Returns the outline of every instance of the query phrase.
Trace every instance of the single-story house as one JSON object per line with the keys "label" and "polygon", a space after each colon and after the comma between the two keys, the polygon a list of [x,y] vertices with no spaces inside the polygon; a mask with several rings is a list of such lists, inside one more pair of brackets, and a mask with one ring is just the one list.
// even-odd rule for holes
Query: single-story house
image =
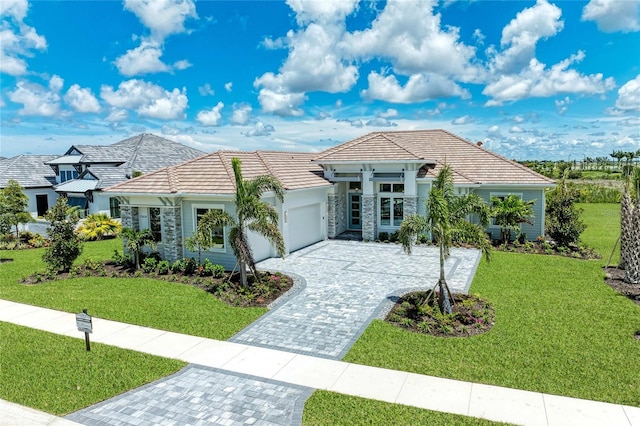
{"label": "single-story house", "polygon": [[56,193],[67,197],[69,205],[79,207],[83,214],[98,213],[105,213],[114,218],[120,218],[120,213],[117,199],[103,194],[102,189],[127,180],[135,176],[151,172],[168,166],[177,164],[207,154],[201,151],[152,134],[141,134],[107,146],[91,145],[72,145],[63,156],[58,156],[45,163],[53,170],[55,178],[54,189]]}
{"label": "single-story house", "polygon": [[14,180],[18,182],[23,189],[23,191],[29,198],[29,203],[26,210],[35,218],[43,216],[51,205],[53,205],[58,196],[52,187],[56,184],[56,176],[49,166],[44,163],[52,160],[57,157],[53,155],[19,155],[14,157],[0,160],[0,189],[7,188],[9,180]]}
{"label": "single-story house", "polygon": [[[488,202],[493,195],[498,197],[514,194],[525,200],[535,200],[533,225],[523,224],[522,230],[530,240],[544,234],[545,189],[555,185],[553,181],[515,162],[500,156],[444,130],[377,132],[368,134],[320,153],[305,153],[258,151],[252,152],[220,151],[130,180],[105,189],[104,193],[119,200],[123,225],[137,229],[151,229],[156,236],[159,253],[169,261],[197,255],[185,249],[184,240],[193,235],[200,217],[210,209],[220,209],[234,214],[234,177],[230,164],[233,157],[241,159],[243,176],[249,178],[264,174],[272,175],[281,182],[285,190],[284,202],[280,204],[271,193],[264,194],[264,201],[274,204],[280,216],[279,224],[288,253],[327,238],[334,238],[346,231],[361,232],[363,240],[375,240],[381,232],[397,231],[404,217],[414,213],[426,214],[425,202],[434,179],[443,164],[449,164],[454,172],[454,185],[458,194],[477,193]],[[220,229],[221,243],[206,254],[211,260],[228,268],[234,268],[235,260],[225,238],[226,230]],[[276,255],[274,249],[260,236],[249,235],[256,261]],[[490,224],[488,230],[495,238],[499,238],[499,228]]]}

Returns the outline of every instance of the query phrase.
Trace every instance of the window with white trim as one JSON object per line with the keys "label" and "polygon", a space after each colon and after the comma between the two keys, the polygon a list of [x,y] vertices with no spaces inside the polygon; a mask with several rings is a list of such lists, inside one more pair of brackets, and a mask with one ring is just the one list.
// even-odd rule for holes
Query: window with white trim
{"label": "window with white trim", "polygon": [[[224,227],[216,227],[212,232],[212,241],[215,243],[209,248],[215,250],[225,250],[225,242]],[[199,206],[194,206],[194,230],[194,234],[197,229],[199,223],[202,218],[208,211],[213,210],[220,210],[224,211],[223,206],[209,206],[205,207]]]}
{"label": "window with white trim", "polygon": [[379,186],[379,203],[380,207],[379,212],[379,226],[384,227],[399,227],[404,218],[404,199],[403,195],[404,191],[404,184],[396,183],[381,183]]}

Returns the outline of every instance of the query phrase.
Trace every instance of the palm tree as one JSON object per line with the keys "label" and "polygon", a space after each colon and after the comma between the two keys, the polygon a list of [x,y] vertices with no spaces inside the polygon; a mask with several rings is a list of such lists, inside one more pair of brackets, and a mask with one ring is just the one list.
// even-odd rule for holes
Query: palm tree
{"label": "palm tree", "polygon": [[123,238],[126,249],[133,253],[136,271],[140,266],[140,257],[143,247],[148,246],[152,249],[155,249],[156,245],[153,233],[148,229],[137,231],[131,228],[123,228],[121,234]]}
{"label": "palm tree", "polygon": [[509,195],[506,197],[491,197],[492,216],[494,217],[495,224],[501,227],[501,237],[504,243],[509,243],[511,236],[511,231],[515,230],[517,234],[516,239],[519,235],[520,231],[520,224],[525,223],[532,225],[533,210],[534,200],[526,201],[515,195]]}
{"label": "palm tree", "polygon": [[89,240],[102,240],[105,235],[117,235],[122,228],[120,223],[104,213],[94,213],[96,214],[91,214],[86,217],[77,231],[82,238]]}
{"label": "palm tree", "polygon": [[[411,254],[412,243],[417,235],[430,231],[439,248],[439,260],[440,272],[439,279],[436,285],[438,289],[438,305],[441,312],[451,314],[451,295],[446,281],[444,268],[445,260],[449,255],[449,250],[453,243],[470,243],[480,248],[489,261],[491,245],[484,230],[489,222],[489,208],[477,194],[472,194],[456,197],[454,193],[453,178],[453,171],[446,164],[438,174],[434,182],[427,201],[427,217],[414,214],[404,219],[399,230],[399,240],[407,254]],[[480,224],[474,224],[467,220],[468,215],[473,213],[478,216]]]}
{"label": "palm tree", "polygon": [[211,235],[216,228],[229,226],[228,241],[240,266],[241,282],[243,286],[247,286],[247,266],[257,279],[258,276],[252,251],[247,239],[247,231],[251,231],[263,236],[275,247],[279,256],[284,256],[285,248],[284,240],[278,228],[278,214],[274,206],[261,201],[262,193],[272,191],[281,203],[284,199],[284,191],[279,181],[270,175],[261,175],[249,180],[244,180],[242,176],[240,159],[232,157],[232,166],[234,173],[236,190],[235,197],[237,219],[222,210],[213,209],[207,212],[200,221],[198,228]]}

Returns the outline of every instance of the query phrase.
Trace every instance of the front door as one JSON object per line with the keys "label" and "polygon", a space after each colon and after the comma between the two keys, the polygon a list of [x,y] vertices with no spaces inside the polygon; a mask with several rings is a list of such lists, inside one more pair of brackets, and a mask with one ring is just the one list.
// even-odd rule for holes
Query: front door
{"label": "front door", "polygon": [[48,209],[48,197],[45,193],[45,195],[36,195],[37,214],[38,218],[44,216]]}
{"label": "front door", "polygon": [[349,201],[348,205],[349,221],[349,229],[353,229],[358,230],[362,229],[361,206],[361,194],[353,193],[348,193]]}

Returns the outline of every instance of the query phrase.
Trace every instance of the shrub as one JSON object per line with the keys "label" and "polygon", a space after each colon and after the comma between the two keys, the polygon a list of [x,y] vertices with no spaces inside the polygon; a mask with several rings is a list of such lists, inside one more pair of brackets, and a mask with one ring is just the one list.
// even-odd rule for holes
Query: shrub
{"label": "shrub", "polygon": [[131,255],[121,254],[118,250],[114,250],[114,255],[113,253],[112,259],[113,263],[119,266],[127,268],[133,268],[133,260]]}
{"label": "shrub", "polygon": [[158,264],[158,260],[154,257],[150,256],[145,258],[142,265],[142,268],[145,273],[153,273],[155,270]]}
{"label": "shrub", "polygon": [[381,232],[378,234],[378,238],[383,241],[388,241],[389,239],[389,233],[387,232]]}
{"label": "shrub", "polygon": [[157,263],[157,273],[160,275],[167,275],[169,271],[170,267],[169,261],[167,260],[163,260]]}
{"label": "shrub", "polygon": [[224,274],[225,270],[223,266],[218,264],[213,264],[209,259],[205,259],[202,266],[202,274],[206,276],[212,276],[216,278],[221,278]]}
{"label": "shrub", "polygon": [[171,268],[174,273],[184,273],[186,268],[186,264],[185,259],[178,259],[172,264]]}
{"label": "shrub", "polygon": [[188,258],[190,259],[185,259],[185,269],[184,271],[185,275],[193,275],[196,270],[198,266],[196,260],[193,258]]}
{"label": "shrub", "polygon": [[100,240],[107,236],[118,235],[122,228],[121,224],[104,213],[94,213],[87,216],[77,231],[81,238],[85,240]]}
{"label": "shrub", "polygon": [[80,255],[82,248],[80,241],[75,232],[75,228],[77,224],[78,220],[77,216],[67,214],[68,207],[66,198],[60,196],[54,205],[47,213],[45,217],[50,223],[47,232],[51,240],[51,244],[45,251],[43,258],[49,269],[56,272],[69,270],[76,258]]}
{"label": "shrub", "polygon": [[564,247],[574,246],[578,244],[580,236],[586,226],[580,219],[581,209],[577,209],[574,205],[578,198],[578,191],[574,188],[569,187],[563,182],[558,187],[548,193],[547,197],[546,216],[546,232],[559,246]]}

